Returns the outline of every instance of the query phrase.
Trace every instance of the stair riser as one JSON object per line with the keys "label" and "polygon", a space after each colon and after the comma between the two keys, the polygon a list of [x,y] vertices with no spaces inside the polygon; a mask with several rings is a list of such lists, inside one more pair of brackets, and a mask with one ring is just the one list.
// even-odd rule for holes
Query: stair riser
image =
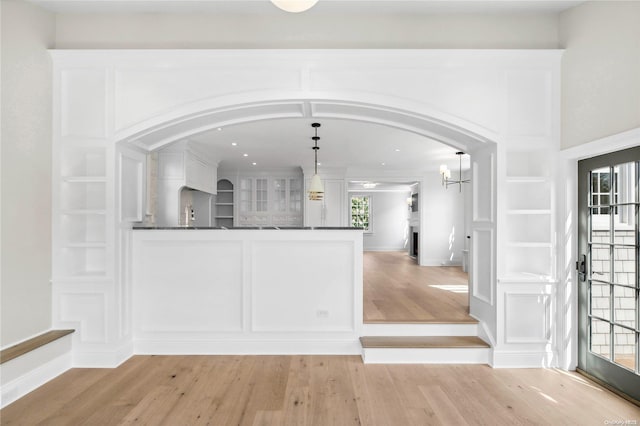
{"label": "stair riser", "polygon": [[362,335],[365,336],[478,336],[478,324],[364,324]]}
{"label": "stair riser", "polygon": [[362,359],[365,364],[489,364],[491,348],[363,348]]}

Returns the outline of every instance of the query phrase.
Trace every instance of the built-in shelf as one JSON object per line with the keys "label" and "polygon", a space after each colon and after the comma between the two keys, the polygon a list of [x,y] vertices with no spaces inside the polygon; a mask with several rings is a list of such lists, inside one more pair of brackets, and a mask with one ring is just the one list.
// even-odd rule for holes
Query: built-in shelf
{"label": "built-in shelf", "polygon": [[66,209],[61,211],[61,214],[66,215],[102,215],[106,214],[106,210],[102,209]]}
{"label": "built-in shelf", "polygon": [[216,203],[216,206],[232,206],[235,204],[233,203]]}
{"label": "built-in shelf", "polygon": [[66,176],[62,178],[64,182],[75,183],[97,183],[106,182],[107,178],[104,176]]}
{"label": "built-in shelf", "polygon": [[106,247],[106,242],[68,242],[70,243],[65,243],[64,242],[63,247],[70,248],[102,248]]}
{"label": "built-in shelf", "polygon": [[507,214],[510,215],[547,215],[551,214],[551,210],[549,209],[514,209],[510,210],[507,210]]}
{"label": "built-in shelf", "polygon": [[233,219],[233,216],[215,216],[216,219]]}
{"label": "built-in shelf", "polygon": [[507,183],[512,183],[516,184],[521,183],[543,183],[550,182],[550,179],[548,177],[540,176],[511,176],[506,179]]}
{"label": "built-in shelf", "polygon": [[498,278],[497,282],[500,284],[504,284],[508,283],[512,284],[519,283],[535,283],[554,284],[559,282],[548,275],[531,273],[521,272],[523,273],[513,273],[507,274]]}
{"label": "built-in shelf", "polygon": [[232,193],[235,191],[232,189],[228,190],[218,189],[217,192],[220,193]]}
{"label": "built-in shelf", "polygon": [[543,242],[508,242],[506,247],[519,248],[552,248],[552,244],[551,243]]}

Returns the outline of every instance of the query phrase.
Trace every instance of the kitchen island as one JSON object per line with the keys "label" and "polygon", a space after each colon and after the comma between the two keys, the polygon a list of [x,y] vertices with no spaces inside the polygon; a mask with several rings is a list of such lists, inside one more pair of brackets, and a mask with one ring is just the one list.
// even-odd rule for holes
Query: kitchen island
{"label": "kitchen island", "polygon": [[297,354],[307,353],[360,354],[358,340],[362,326],[362,259],[362,231],[354,228],[234,228],[228,229],[212,227],[187,228],[140,226],[133,229],[132,264],[132,317],[135,353],[142,354]]}

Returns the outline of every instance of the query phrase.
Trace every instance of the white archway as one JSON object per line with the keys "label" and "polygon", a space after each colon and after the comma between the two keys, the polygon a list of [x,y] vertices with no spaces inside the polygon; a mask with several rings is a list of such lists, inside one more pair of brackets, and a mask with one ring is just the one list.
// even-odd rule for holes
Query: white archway
{"label": "white archway", "polygon": [[[132,339],[129,320],[127,270],[129,227],[119,221],[117,148],[130,145],[148,151],[213,127],[272,118],[343,118],[393,126],[432,138],[471,154],[474,201],[471,311],[484,323],[484,333],[504,355],[499,365],[537,365],[554,353],[551,314],[556,255],[553,240],[556,226],[552,199],[556,173],[552,166],[544,170],[538,165],[556,151],[559,138],[559,51],[426,51],[412,50],[324,51],[272,50],[220,51],[53,51],[54,69],[53,261],[54,327],[78,326],[81,330],[76,339],[78,365],[111,365],[132,352]],[[542,219],[543,236],[539,238],[518,224],[532,216]],[[91,235],[81,227],[81,241],[74,241],[76,222],[99,230]],[[534,204],[523,203],[522,188],[534,190],[537,196]],[[542,318],[546,320],[534,330],[525,323]],[[498,244],[497,223],[505,223]]]}

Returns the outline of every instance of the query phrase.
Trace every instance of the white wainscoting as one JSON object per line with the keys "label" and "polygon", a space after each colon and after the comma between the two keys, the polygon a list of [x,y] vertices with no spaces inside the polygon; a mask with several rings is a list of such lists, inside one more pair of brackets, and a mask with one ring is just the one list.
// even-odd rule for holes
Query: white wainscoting
{"label": "white wainscoting", "polygon": [[133,311],[134,353],[143,354],[251,354],[274,353],[296,354],[305,353],[360,354],[358,339],[362,328],[362,232],[357,230],[178,230],[133,230]]}

